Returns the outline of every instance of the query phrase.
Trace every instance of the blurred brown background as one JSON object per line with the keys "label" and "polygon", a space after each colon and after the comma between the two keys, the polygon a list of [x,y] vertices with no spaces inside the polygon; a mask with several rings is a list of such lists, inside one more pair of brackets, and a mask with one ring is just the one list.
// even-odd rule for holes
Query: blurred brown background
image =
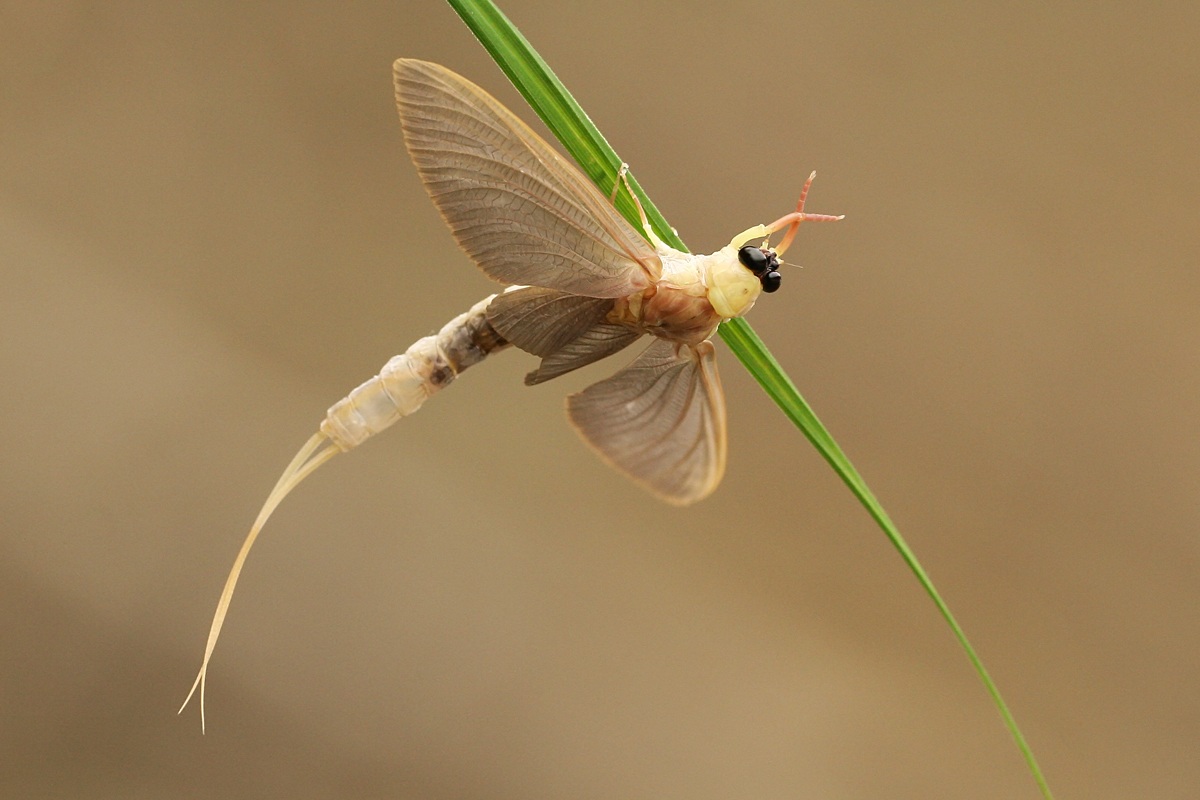
{"label": "blurred brown background", "polygon": [[[881,532],[727,352],[721,354],[731,419],[730,473],[714,498],[684,511],[661,505],[595,460],[562,420],[562,396],[618,368],[615,361],[531,390],[520,383],[533,358],[512,352],[481,366],[395,431],[329,466],[286,501],[250,560],[209,680],[208,735],[201,738],[197,708],[174,715],[198,665],[214,602],[237,547],[276,476],[333,402],[397,353],[492,289],[455,247],[407,161],[391,99],[390,62],[401,54],[443,62],[491,90],[527,119],[530,112],[446,5],[433,1],[350,4],[5,4],[0,7],[0,424],[1,794],[6,797],[821,798],[1036,797],[1034,784],[962,653]],[[761,302],[751,319],[898,522],[982,653],[1061,798],[1194,798],[1200,793],[1198,310],[1200,15],[1195,4],[1047,9],[1043,4],[870,6],[822,3],[508,3],[504,7],[571,88],[693,250],[713,250],[742,228],[789,211],[807,171],[820,170],[809,208],[848,220],[804,229],[782,292]]]}

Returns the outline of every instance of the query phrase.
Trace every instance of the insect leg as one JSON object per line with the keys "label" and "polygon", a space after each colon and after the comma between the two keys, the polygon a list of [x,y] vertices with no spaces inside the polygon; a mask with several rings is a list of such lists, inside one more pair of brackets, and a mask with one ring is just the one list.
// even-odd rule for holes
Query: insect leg
{"label": "insect leg", "polygon": [[[624,184],[627,191],[637,209],[642,227],[648,240],[655,249],[659,250],[666,246],[653,230],[638,196],[633,189],[628,178],[629,168],[628,164],[623,162],[618,172],[618,180]],[[619,184],[615,183],[612,198],[615,202]]]}
{"label": "insect leg", "polygon": [[813,171],[804,184],[797,204],[796,211],[781,218],[767,227],[769,235],[787,226],[787,230],[783,239],[775,249],[776,255],[781,255],[789,248],[802,221],[835,221],[843,219],[845,215],[830,215],[805,213],[804,208],[807,196],[817,172]]}
{"label": "insect leg", "polygon": [[622,162],[614,182],[612,191],[610,195],[610,203],[615,205],[616,200],[621,184],[624,180],[629,170],[629,164],[626,162]]}

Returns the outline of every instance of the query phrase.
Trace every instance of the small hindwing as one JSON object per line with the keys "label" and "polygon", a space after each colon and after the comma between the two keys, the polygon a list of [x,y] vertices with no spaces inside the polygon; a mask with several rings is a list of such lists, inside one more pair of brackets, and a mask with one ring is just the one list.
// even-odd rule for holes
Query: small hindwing
{"label": "small hindwing", "polygon": [[706,341],[694,347],[683,347],[677,356],[675,344],[657,338],[637,359],[620,372],[568,398],[568,416],[583,438],[610,464],[667,501],[681,505],[698,501],[713,491],[723,477],[726,455],[726,429],[724,401],[711,342]]}

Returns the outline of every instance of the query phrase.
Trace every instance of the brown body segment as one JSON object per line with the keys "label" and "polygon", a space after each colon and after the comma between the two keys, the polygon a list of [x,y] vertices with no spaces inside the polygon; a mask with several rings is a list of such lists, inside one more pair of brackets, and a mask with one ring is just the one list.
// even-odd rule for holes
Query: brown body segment
{"label": "brown body segment", "polygon": [[712,336],[722,319],[713,307],[701,285],[679,286],[668,280],[662,280],[643,292],[617,299],[608,317],[609,322],[621,325],[683,345],[696,345]]}
{"label": "brown body segment", "polygon": [[488,355],[508,348],[512,344],[498,333],[489,320],[486,307],[470,314],[452,331],[443,331],[438,340],[437,356],[431,382],[440,387],[449,383],[463,371],[485,359]]}

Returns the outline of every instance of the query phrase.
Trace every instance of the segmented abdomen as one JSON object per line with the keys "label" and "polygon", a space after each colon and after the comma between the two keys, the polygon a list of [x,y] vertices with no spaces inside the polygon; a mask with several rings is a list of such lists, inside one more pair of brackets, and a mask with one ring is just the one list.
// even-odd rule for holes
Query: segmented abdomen
{"label": "segmented abdomen", "polygon": [[508,347],[509,343],[499,335],[487,320],[486,309],[495,295],[491,295],[449,322],[436,334],[421,338],[404,353],[389,360],[378,375],[365,382],[329,409],[320,427],[322,433],[343,451],[349,450],[418,409],[427,399],[452,381],[459,373],[493,353]]}

